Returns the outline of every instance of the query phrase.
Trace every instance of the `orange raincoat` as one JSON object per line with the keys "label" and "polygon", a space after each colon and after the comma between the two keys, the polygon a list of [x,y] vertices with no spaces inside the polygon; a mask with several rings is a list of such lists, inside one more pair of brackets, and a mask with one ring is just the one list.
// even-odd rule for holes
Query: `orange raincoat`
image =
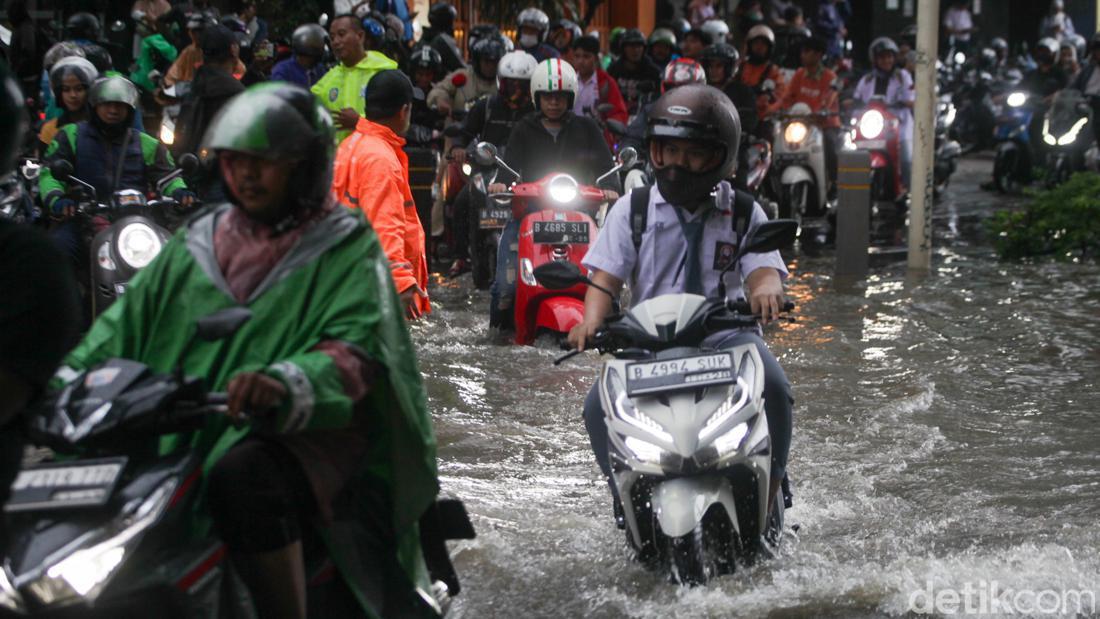
{"label": "orange raincoat", "polygon": [[[386,126],[361,118],[352,134],[340,144],[335,163],[333,189],[337,198],[346,202],[351,208],[361,208],[374,229],[390,262],[391,274],[399,294],[415,285],[426,292],[428,275],[424,233],[412,196],[408,180],[408,159],[402,148],[406,141]],[[417,296],[418,308],[422,315],[431,311],[428,298]]]}

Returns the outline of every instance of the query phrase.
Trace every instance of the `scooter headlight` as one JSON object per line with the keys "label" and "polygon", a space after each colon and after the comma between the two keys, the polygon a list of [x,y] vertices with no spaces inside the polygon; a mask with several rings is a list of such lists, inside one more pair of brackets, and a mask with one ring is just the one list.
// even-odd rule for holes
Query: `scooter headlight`
{"label": "scooter headlight", "polygon": [[788,124],[784,132],[784,139],[792,147],[800,145],[805,139],[809,132],[807,125],[803,122],[795,121]]}
{"label": "scooter headlight", "polygon": [[949,103],[946,105],[948,105],[945,117],[945,126],[950,127],[953,123],[956,117],[957,113],[956,107],[953,104]]}
{"label": "scooter headlight", "polygon": [[1044,119],[1043,127],[1042,129],[1043,139],[1045,143],[1051,146],[1057,145],[1058,141],[1056,137],[1050,133],[1049,119]]}
{"label": "scooter headlight", "polygon": [[567,204],[573,202],[577,197],[579,193],[579,187],[577,181],[568,175],[562,174],[551,179],[548,186],[549,195],[552,200],[560,204]]}
{"label": "scooter headlight", "polygon": [[869,110],[862,115],[859,124],[859,130],[861,135],[867,139],[875,139],[879,137],[885,128],[885,119],[881,112],[877,110]]}
{"label": "scooter headlight", "polygon": [[101,244],[97,251],[97,263],[99,267],[105,270],[112,271],[116,270],[116,265],[111,255],[109,241]]}
{"label": "scooter headlight", "polygon": [[464,162],[461,167],[462,172],[464,176],[469,177],[473,174],[473,168],[471,164],[467,162]]}
{"label": "scooter headlight", "polygon": [[1062,146],[1067,146],[1075,142],[1080,131],[1088,122],[1088,118],[1086,117],[1078,120],[1069,131],[1057,140],[1057,145]]}
{"label": "scooter headlight", "polygon": [[126,264],[132,268],[139,269],[146,267],[155,258],[162,248],[162,244],[160,239],[153,228],[146,224],[134,222],[124,227],[119,235],[118,244],[119,255]]}
{"label": "scooter headlight", "polygon": [[167,123],[162,123],[159,133],[159,138],[162,143],[167,146],[170,146],[174,144],[174,129]]}
{"label": "scooter headlight", "polygon": [[[656,421],[636,409],[632,400],[627,396],[624,381],[617,371],[613,369],[608,371],[607,380],[608,393],[613,405],[614,413],[617,418],[655,439],[668,443],[672,443],[672,436]],[[633,436],[626,436],[623,441],[639,460],[655,463],[659,463],[665,450],[654,442]]]}
{"label": "scooter headlight", "polygon": [[1026,94],[1022,92],[1012,92],[1008,97],[1006,102],[1009,106],[1014,108],[1023,106],[1026,102],[1027,98]]}
{"label": "scooter headlight", "polygon": [[95,600],[121,565],[127,552],[131,552],[139,543],[144,532],[158,520],[168,505],[177,486],[177,478],[173,477],[165,481],[135,509],[124,515],[100,533],[107,538],[91,546],[80,548],[46,569],[40,577],[29,585],[30,592],[45,605],[75,602],[79,598],[89,603]]}

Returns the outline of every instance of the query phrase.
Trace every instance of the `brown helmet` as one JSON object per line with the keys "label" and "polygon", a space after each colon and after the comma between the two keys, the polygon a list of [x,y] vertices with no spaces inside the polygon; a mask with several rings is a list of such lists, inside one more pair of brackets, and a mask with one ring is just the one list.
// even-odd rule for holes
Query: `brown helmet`
{"label": "brown helmet", "polygon": [[[741,123],[735,107],[722,91],[704,84],[689,84],[666,92],[653,105],[649,112],[646,135],[646,140],[651,149],[651,161],[654,165],[658,188],[663,196],[674,204],[685,204],[706,198],[718,183],[731,177],[735,171],[741,134]],[[722,158],[717,166],[702,172],[691,172],[681,168],[673,170],[669,166],[659,165],[660,157],[653,157],[652,143],[666,138],[702,141],[722,151]]]}

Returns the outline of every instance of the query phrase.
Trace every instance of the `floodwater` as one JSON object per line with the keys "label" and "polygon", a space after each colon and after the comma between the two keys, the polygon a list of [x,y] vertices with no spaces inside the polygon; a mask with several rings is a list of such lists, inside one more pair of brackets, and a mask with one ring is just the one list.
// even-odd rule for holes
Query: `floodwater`
{"label": "floodwater", "polygon": [[414,328],[438,435],[443,488],[465,501],[480,537],[453,547],[464,589],[450,616],[465,618],[566,617],[873,617],[973,611],[979,616],[1100,616],[1100,310],[1100,266],[999,263],[982,238],[980,223],[994,200],[961,186],[936,213],[937,253],[930,278],[907,282],[903,263],[879,264],[859,286],[843,288],[832,279],[833,254],[785,254],[792,271],[788,293],[798,304],[798,322],[769,329],[766,337],[794,385],[796,409],[790,468],[795,499],[786,521],[801,528],[786,538],[780,557],[695,589],[679,587],[631,560],[622,532],[614,526],[608,493],[591,456],[579,409],[600,362],[593,352],[559,368],[550,363],[559,352],[551,341],[521,348],[487,332],[487,294],[472,290],[467,277],[432,290],[437,308],[429,321]]}

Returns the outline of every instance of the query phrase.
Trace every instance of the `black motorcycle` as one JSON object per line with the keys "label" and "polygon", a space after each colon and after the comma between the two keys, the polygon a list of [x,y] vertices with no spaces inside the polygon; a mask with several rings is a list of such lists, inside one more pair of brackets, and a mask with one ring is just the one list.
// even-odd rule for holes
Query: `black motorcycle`
{"label": "black motorcycle", "polygon": [[[227,394],[207,392],[202,378],[184,376],[181,369],[163,374],[132,360],[112,359],[77,375],[41,409],[32,413],[26,430],[32,443],[52,449],[55,456],[23,469],[15,480],[7,507],[9,542],[0,574],[0,616],[75,617],[255,617],[246,589],[226,556],[226,544],[213,532],[194,526],[195,512],[201,500],[203,467],[210,446],[196,446],[165,456],[158,454],[158,437],[201,429],[215,415],[227,412]],[[354,569],[370,586],[365,596],[379,616],[438,617],[460,587],[445,546],[445,539],[472,538],[474,533],[461,502],[439,501],[419,521],[425,559],[433,581],[433,592],[421,591],[401,575],[387,533],[362,522],[337,518],[332,533],[378,550],[359,559]],[[359,601],[339,577],[319,543],[306,546],[309,617],[360,616]],[[219,311],[196,322],[195,339],[215,342],[233,335],[252,315],[247,307]],[[257,420],[252,431],[264,431]]]}
{"label": "black motorcycle", "polygon": [[489,197],[487,187],[495,181],[498,169],[495,159],[490,152],[479,150],[476,143],[468,146],[466,161],[461,168],[470,188],[469,194],[471,213],[477,213],[477,226],[470,226],[469,252],[471,273],[474,285],[479,289],[487,289],[495,278],[497,261],[497,251],[502,231],[513,215],[510,201],[499,202]]}
{"label": "black motorcycle", "polygon": [[[184,215],[178,202],[169,199],[149,201],[142,192],[131,189],[116,191],[107,203],[97,201],[95,187],[73,175],[73,167],[68,161],[59,160],[50,164],[50,171],[56,179],[76,186],[74,196],[77,200],[77,213],[90,253],[88,272],[80,274],[81,285],[87,282],[85,295],[93,317],[98,316],[125,291],[128,282],[157,256],[170,237],[170,232],[182,223]],[[180,159],[180,167],[157,182],[158,195],[174,180],[197,169],[198,161],[194,155],[186,154]]]}

